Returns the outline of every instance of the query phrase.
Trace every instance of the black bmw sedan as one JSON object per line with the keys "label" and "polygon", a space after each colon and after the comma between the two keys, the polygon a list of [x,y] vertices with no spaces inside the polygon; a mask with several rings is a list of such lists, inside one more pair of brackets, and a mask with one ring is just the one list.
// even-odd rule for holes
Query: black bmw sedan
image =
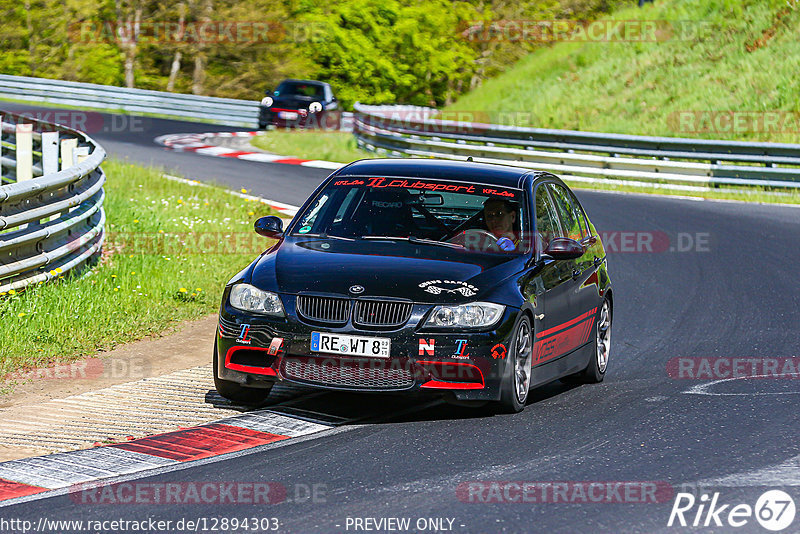
{"label": "black bmw sedan", "polygon": [[231,280],[224,290],[214,351],[214,379],[219,394],[232,400],[253,404],[264,401],[275,382],[284,381],[327,389],[375,392],[437,393],[456,403],[494,403],[500,411],[517,412],[524,408],[530,389],[557,379],[593,383],[604,379],[610,350],[613,297],[604,248],[598,234],[572,191],[553,174],[514,167],[427,159],[360,160],[336,171],[311,195],[285,230],[277,217],[263,217],[255,223],[257,233],[278,241]]}
{"label": "black bmw sedan", "polygon": [[259,128],[264,129],[269,125],[288,128],[321,128],[338,130],[341,119],[338,102],[329,84],[324,82],[308,80],[297,80],[289,79],[281,82],[275,91],[267,91],[259,106]]}

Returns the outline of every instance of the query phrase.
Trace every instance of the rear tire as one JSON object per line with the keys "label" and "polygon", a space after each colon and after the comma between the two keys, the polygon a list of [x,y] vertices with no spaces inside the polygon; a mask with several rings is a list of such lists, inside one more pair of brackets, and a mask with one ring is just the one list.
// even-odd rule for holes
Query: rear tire
{"label": "rear tire", "polygon": [[514,328],[514,335],[508,353],[507,371],[501,386],[501,397],[497,404],[498,411],[505,413],[517,413],[523,411],[530,390],[532,367],[533,333],[529,317],[523,313],[518,320]]}
{"label": "rear tire", "polygon": [[252,388],[241,385],[235,382],[227,381],[218,377],[218,356],[217,343],[215,339],[213,358],[213,373],[215,389],[223,397],[234,402],[252,406],[258,406],[264,403],[270,395],[271,388]]}

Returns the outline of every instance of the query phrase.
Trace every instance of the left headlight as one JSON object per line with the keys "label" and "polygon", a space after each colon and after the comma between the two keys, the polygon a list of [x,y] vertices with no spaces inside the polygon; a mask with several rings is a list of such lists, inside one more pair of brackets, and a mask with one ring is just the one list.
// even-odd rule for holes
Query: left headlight
{"label": "left headlight", "polygon": [[267,96],[262,99],[260,105],[266,107],[270,107],[272,106],[274,101],[272,97],[268,96]]}
{"label": "left headlight", "polygon": [[467,304],[450,306],[439,306],[435,307],[426,323],[426,326],[442,327],[459,327],[476,328],[489,327],[495,325],[501,318],[505,309],[505,305],[483,302],[476,302]]}
{"label": "left headlight", "polygon": [[245,311],[259,313],[276,316],[285,316],[281,300],[277,294],[270,292],[261,290],[251,285],[243,283],[234,285],[231,290],[229,298],[230,304],[235,308]]}

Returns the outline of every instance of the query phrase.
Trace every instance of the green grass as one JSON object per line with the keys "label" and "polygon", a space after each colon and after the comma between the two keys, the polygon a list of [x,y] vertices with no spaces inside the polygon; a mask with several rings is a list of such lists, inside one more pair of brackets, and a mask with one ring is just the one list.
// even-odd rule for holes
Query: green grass
{"label": "green grass", "polygon": [[298,130],[291,130],[281,129],[268,131],[261,135],[253,137],[251,142],[254,146],[279,155],[292,156],[304,159],[312,159],[348,163],[360,159],[376,157],[375,154],[358,148],[354,136],[350,133],[338,131]]}
{"label": "green grass", "polygon": [[253,233],[252,223],[257,217],[274,213],[265,205],[239,198],[218,187],[198,187],[163,179],[161,171],[110,160],[103,166],[107,176],[105,208],[108,235],[102,260],[88,271],[0,297],[0,378],[12,372],[76,359],[160,332],[182,321],[202,317],[217,310],[225,283],[272,242]]}
{"label": "green grass", "polygon": [[777,111],[799,113],[800,107],[800,41],[797,37],[800,15],[798,3],[772,0],[659,0],[642,8],[634,7],[617,12],[611,18],[618,20],[685,21],[701,31],[696,37],[684,32],[681,39],[667,37],[659,42],[615,42],[559,43],[527,55],[512,68],[461,98],[445,111],[486,112],[494,120],[523,126],[634,134],[784,142],[800,142],[800,131],[747,132],[748,127],[694,134],[680,124],[678,112],[730,111],[757,112]]}

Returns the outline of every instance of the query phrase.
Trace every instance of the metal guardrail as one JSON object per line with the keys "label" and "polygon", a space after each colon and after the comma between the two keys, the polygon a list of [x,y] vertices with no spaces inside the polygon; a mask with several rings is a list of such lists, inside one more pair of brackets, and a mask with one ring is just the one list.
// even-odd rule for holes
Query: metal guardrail
{"label": "metal guardrail", "polygon": [[256,128],[258,122],[259,102],[255,101],[211,97],[137,89],[132,89],[112,86],[19,76],[0,75],[0,97],[29,101],[37,103],[46,102],[50,103],[96,109],[116,109],[131,113],[142,113],[155,114],[182,119],[199,119],[234,126]]}
{"label": "metal guardrail", "polygon": [[727,186],[754,186],[788,188],[800,188],[800,145],[642,136],[518,127],[435,119],[435,109],[406,106],[368,106],[356,102],[354,117],[354,134],[359,145],[370,150],[382,149],[396,155],[461,159],[470,155],[476,161],[521,165],[564,175],[600,180],[611,179],[712,187]]}
{"label": "metal guardrail", "polygon": [[100,252],[104,238],[105,214],[103,208],[105,175],[99,166],[106,156],[104,149],[83,133],[66,127],[0,111],[0,128],[2,135],[0,146],[0,279],[0,294],[52,279],[83,265]]}
{"label": "metal guardrail", "polygon": [[[48,103],[94,109],[118,110],[133,114],[140,113],[153,114],[183,120],[194,120],[254,129],[258,127],[259,101],[254,101],[202,96],[138,89],[131,89],[113,86],[30,77],[4,75],[0,74],[0,98],[7,98],[28,101],[39,104]],[[352,131],[352,112],[342,112],[340,129],[344,131]]]}

